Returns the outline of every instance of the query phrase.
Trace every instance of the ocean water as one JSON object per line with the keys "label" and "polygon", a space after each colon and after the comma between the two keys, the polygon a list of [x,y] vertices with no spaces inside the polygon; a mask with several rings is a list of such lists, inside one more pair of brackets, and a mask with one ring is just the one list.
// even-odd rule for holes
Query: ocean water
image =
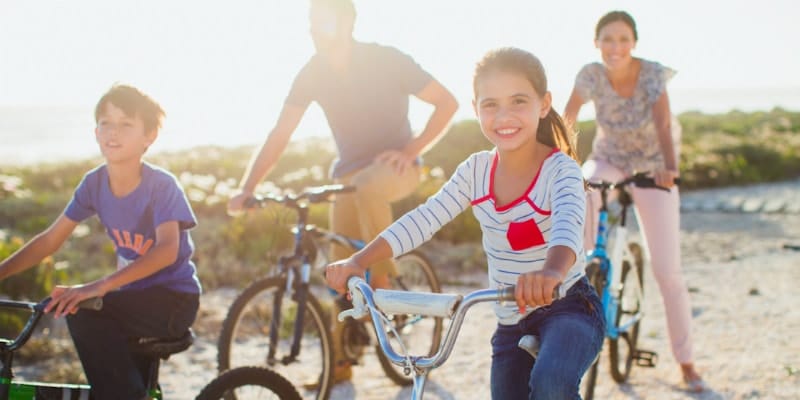
{"label": "ocean water", "polygon": [[[79,159],[100,156],[94,138],[93,108],[89,107],[63,106],[0,106],[0,169],[4,165],[16,165]],[[170,114],[166,120],[160,136],[150,151],[154,152],[183,149],[208,144],[227,146],[262,143],[273,120],[255,118],[237,121],[237,118],[203,119],[200,124],[193,115]],[[671,105],[674,112],[697,111],[708,113],[722,113],[737,109],[743,111],[766,111],[778,107],[800,112],[800,87],[761,89],[674,90],[670,92]],[[317,110],[310,110],[293,138],[301,138],[328,133],[323,114]],[[431,109],[416,107],[412,104],[410,118],[414,127],[422,127]],[[474,118],[469,107],[462,107],[454,119]],[[586,106],[581,112],[580,119],[593,119],[592,106]]]}

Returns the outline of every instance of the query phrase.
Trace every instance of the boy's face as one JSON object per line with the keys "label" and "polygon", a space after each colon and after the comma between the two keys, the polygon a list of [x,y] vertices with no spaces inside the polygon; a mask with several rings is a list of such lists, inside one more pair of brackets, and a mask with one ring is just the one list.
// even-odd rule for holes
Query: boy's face
{"label": "boy's face", "polygon": [[104,157],[108,163],[117,163],[135,160],[140,160],[145,151],[153,142],[156,136],[156,131],[146,132],[142,119],[138,116],[130,116],[109,101],[104,107],[103,113],[98,118],[95,132],[97,142]]}

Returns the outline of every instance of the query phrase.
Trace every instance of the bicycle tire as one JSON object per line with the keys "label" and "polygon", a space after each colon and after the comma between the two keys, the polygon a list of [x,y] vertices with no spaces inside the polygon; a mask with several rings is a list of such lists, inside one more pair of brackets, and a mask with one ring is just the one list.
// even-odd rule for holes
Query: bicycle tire
{"label": "bicycle tire", "polygon": [[[582,393],[584,400],[592,400],[594,395],[594,389],[596,385],[600,360],[600,353],[597,357],[589,369],[585,374],[581,382]],[[601,273],[600,262],[596,259],[592,259],[585,269],[587,277],[590,283],[595,289],[599,296],[602,296],[602,293],[605,288],[606,276]]]}
{"label": "bicycle tire", "polygon": [[[626,294],[630,294],[634,284],[638,284],[641,295],[644,296],[643,277],[643,260],[641,248],[637,243],[630,243],[629,248],[633,257],[634,266],[627,261],[623,261],[621,279],[622,285],[615,324],[619,326],[626,323],[625,316],[630,316],[640,312],[643,305],[640,298],[635,295],[627,298]],[[616,339],[609,339],[609,354],[611,375],[616,382],[623,383],[628,379],[636,352],[641,319],[633,324],[626,332],[622,332]],[[637,281],[628,282],[629,275],[635,266],[638,283]],[[627,346],[627,353],[623,347]]]}
{"label": "bicycle tire", "polygon": [[[282,362],[282,358],[289,354],[292,341],[293,325],[297,311],[297,299],[293,296],[287,296],[285,292],[286,277],[271,277],[258,280],[245,289],[232,304],[223,323],[218,344],[218,370],[222,372],[239,366],[267,366],[288,379],[297,387],[304,387],[303,398],[323,400],[328,398],[332,384],[332,372],[333,358],[331,333],[328,325],[329,319],[313,293],[307,293],[303,335],[298,359],[288,364]],[[270,362],[267,358],[270,346],[269,331],[273,304],[277,293],[282,293],[281,316],[279,342],[275,350],[275,359]]]}
{"label": "bicycle tire", "polygon": [[[303,400],[293,385],[285,378],[274,371],[259,367],[240,367],[225,372],[218,376],[202,389],[196,400],[217,400],[221,399],[230,400],[267,399],[292,400]],[[245,389],[245,392],[237,392],[237,389]]]}
{"label": "bicycle tire", "polygon": [[[422,317],[414,315],[391,315],[390,319],[395,322],[394,327],[400,334],[402,342],[411,355],[433,355],[438,349],[442,338],[443,322],[442,318]],[[409,252],[397,258],[396,263],[399,276],[392,279],[392,288],[399,290],[421,291],[441,293],[441,285],[435,272],[427,258],[418,252]],[[389,379],[399,386],[408,386],[413,384],[413,378],[405,374],[403,368],[392,363],[377,344],[375,350],[382,368]],[[398,342],[389,337],[395,344]],[[430,346],[426,348],[426,343],[430,343]],[[395,349],[401,349],[395,345]]]}
{"label": "bicycle tire", "polygon": [[598,355],[597,359],[593,362],[591,366],[584,376],[581,382],[582,391],[583,395],[583,400],[592,400],[594,395],[594,390],[596,383],[598,374],[599,362],[600,356]]}

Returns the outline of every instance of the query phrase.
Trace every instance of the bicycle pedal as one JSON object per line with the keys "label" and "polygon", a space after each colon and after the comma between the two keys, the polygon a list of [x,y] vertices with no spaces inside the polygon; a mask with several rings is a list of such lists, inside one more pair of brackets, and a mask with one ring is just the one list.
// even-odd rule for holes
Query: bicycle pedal
{"label": "bicycle pedal", "polygon": [[642,367],[646,367],[651,368],[656,366],[658,359],[658,354],[652,351],[642,350],[637,350],[634,358],[636,361],[636,365]]}

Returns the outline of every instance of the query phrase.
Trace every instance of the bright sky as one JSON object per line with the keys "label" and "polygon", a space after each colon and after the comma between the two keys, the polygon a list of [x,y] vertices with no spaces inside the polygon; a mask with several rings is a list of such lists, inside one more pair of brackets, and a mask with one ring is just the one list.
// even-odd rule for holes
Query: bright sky
{"label": "bright sky", "polygon": [[[72,105],[87,108],[88,127],[92,129],[91,107],[115,80],[136,85],[162,103],[168,114],[163,138],[171,145],[212,143],[232,145],[261,142],[276,118],[294,75],[314,51],[308,33],[306,0],[234,0],[226,2],[151,0],[126,1],[110,0],[0,0],[0,105]],[[471,74],[474,63],[488,48],[511,45],[522,47],[541,57],[547,70],[557,110],[562,110],[577,71],[583,64],[600,59],[592,41],[597,18],[611,9],[625,9],[637,20],[640,38],[635,54],[675,68],[679,73],[670,85],[674,108],[703,109],[708,104],[692,104],[692,90],[772,88],[800,97],[800,52],[794,42],[800,37],[800,4],[791,0],[765,0],[757,4],[750,0],[603,1],[465,0],[357,0],[356,39],[393,45],[409,54],[453,92],[462,104],[456,119],[471,118]],[[301,136],[328,132],[322,113],[314,107],[299,128]],[[412,105],[412,126],[422,127],[430,109],[416,103]],[[591,117],[591,108],[586,106],[580,117]]]}

